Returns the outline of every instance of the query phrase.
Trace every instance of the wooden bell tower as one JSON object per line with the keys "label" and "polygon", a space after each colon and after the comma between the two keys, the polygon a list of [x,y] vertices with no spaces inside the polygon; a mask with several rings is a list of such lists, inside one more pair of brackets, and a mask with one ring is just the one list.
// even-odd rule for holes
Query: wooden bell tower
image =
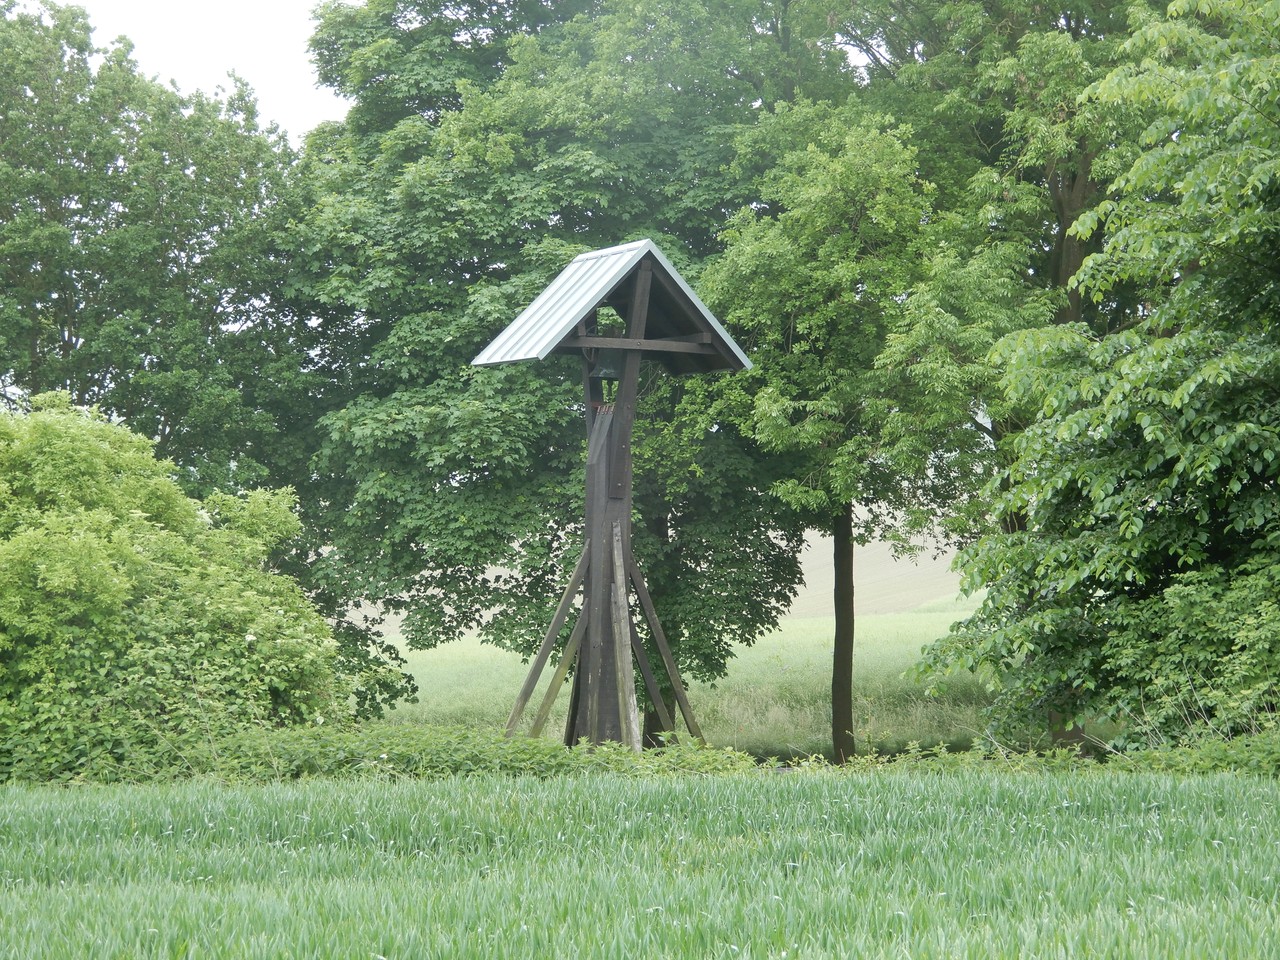
{"label": "wooden bell tower", "polygon": [[[582,552],[507,722],[508,736],[515,731],[559,636],[581,594],[576,623],[534,720],[530,733],[539,736],[569,670],[576,665],[565,743],[617,741],[639,750],[641,739],[635,680],[636,667],[665,726],[672,727],[657,677],[636,629],[637,613],[643,615],[660,654],[662,668],[690,733],[701,738],[675,661],[631,547],[632,475],[631,442],[642,359],[657,359],[674,375],[748,369],[750,361],[652,241],[645,240],[579,255],[473,362],[476,366],[543,358],[555,351],[581,354],[589,442],[586,475],[585,537]],[[599,314],[602,307],[609,307],[626,322],[620,335],[599,329]]]}

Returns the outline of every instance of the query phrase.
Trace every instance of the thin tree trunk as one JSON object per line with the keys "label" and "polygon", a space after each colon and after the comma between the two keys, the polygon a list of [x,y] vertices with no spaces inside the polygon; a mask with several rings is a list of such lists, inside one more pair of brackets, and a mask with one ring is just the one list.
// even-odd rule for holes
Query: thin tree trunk
{"label": "thin tree trunk", "polygon": [[854,620],[853,512],[851,503],[836,519],[833,530],[834,573],[835,577],[833,596],[835,619],[831,697],[832,707],[832,734],[835,762],[841,764],[853,757],[855,751],[852,684],[853,670]]}

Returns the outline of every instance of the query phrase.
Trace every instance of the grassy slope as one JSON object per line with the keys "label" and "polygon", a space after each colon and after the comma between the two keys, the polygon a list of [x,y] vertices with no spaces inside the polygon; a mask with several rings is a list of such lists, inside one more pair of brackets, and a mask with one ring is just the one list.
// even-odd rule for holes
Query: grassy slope
{"label": "grassy slope", "polygon": [[988,772],[882,773],[804,773],[636,782],[604,776],[543,782],[495,778],[424,783],[314,783],[238,789],[203,783],[147,788],[0,788],[0,957],[237,957],[537,958],[876,957],[1278,957],[1280,865],[1280,785],[1231,777],[1189,779],[1099,772],[1034,776]]}

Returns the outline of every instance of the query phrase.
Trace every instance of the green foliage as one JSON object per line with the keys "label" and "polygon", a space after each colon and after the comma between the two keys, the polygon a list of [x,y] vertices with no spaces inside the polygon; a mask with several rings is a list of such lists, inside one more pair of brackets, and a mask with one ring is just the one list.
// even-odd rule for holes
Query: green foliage
{"label": "green foliage", "polygon": [[[315,132],[303,161],[312,194],[298,234],[308,293],[344,334],[326,361],[352,392],[349,403],[327,416],[307,518],[313,541],[333,548],[321,558],[328,590],[346,603],[363,597],[404,613],[410,646],[431,647],[477,627],[486,640],[526,653],[537,642],[581,546],[583,441],[580,363],[570,359],[476,370],[468,362],[580,251],[648,235],[660,243],[685,276],[695,277],[725,213],[745,200],[731,175],[733,131],[753,123],[761,107],[805,83],[827,85],[843,76],[842,57],[783,36],[782,12],[749,2],[653,3],[452,5],[375,3],[326,6],[316,38],[323,78],[355,98],[347,122]],[[646,377],[636,435],[636,550],[682,669],[700,677],[719,674],[734,642],[748,642],[777,619],[798,582],[798,520],[766,492],[779,462],[758,452],[731,426],[707,420],[700,387]],[[785,83],[773,75],[779,63],[795,67]]]}
{"label": "green foliage", "polygon": [[291,152],[278,129],[260,127],[251,91],[238,82],[224,99],[181,94],[140,74],[127,43],[95,48],[83,9],[3,0],[0,11],[0,384],[33,393],[65,389],[77,403],[96,406],[156,441],[158,454],[179,464],[181,484],[192,494],[304,480],[310,415],[325,389],[309,371],[315,331],[288,303],[287,262],[279,253],[289,220]]}
{"label": "green foliage", "polygon": [[[294,154],[277,128],[260,126],[251,91],[238,81],[226,97],[179,93],[140,74],[127,41],[99,49],[91,41],[91,26],[80,8],[0,0],[0,393],[19,396],[60,389],[153,439],[157,454],[178,464],[176,478],[186,493],[201,497],[265,485],[292,486],[305,503],[322,496],[310,467],[318,416],[350,395],[350,378],[318,367],[336,356],[345,364],[365,355],[320,303],[294,301],[312,261],[296,248],[292,223],[303,197]],[[339,623],[343,668],[358,680],[356,695],[364,713],[409,690],[386,666],[395,656],[346,623]],[[293,538],[292,571],[337,623],[343,610],[311,579],[309,557],[323,548],[324,540]]]}
{"label": "green foliage", "polygon": [[775,115],[744,136],[739,153],[746,164],[774,154],[769,171],[759,180],[759,202],[736,213],[725,233],[728,248],[707,272],[705,283],[710,302],[740,331],[756,359],[757,369],[724,386],[724,409],[745,408],[747,430],[762,446],[787,453],[793,466],[775,491],[827,528],[852,500],[872,513],[904,507],[893,470],[878,459],[874,443],[879,416],[868,372],[882,346],[885,329],[917,274],[919,259],[913,241],[929,214],[931,186],[918,180],[910,128],[889,129],[891,120],[851,107],[836,109],[824,104],[780,105]]}
{"label": "green foliage", "polygon": [[864,102],[910,125],[921,172],[936,188],[934,211],[916,244],[922,260],[920,274],[895,316],[876,364],[882,392],[893,400],[880,437],[887,455],[907,471],[948,484],[950,505],[942,524],[953,537],[970,538],[989,524],[980,487],[1005,460],[1000,444],[1025,424],[1029,415],[1002,393],[991,349],[1005,334],[1080,321],[1099,333],[1131,323],[1138,307],[1132,290],[1122,284],[1096,302],[1073,289],[1070,282],[1087,254],[1101,245],[1102,236],[1086,239],[1069,232],[1073,222],[1105,198],[1106,183],[1132,160],[1144,119],[1139,108],[1081,100],[1080,93],[1125,58],[1122,49],[1130,4],[1108,0],[1067,5],[1014,2],[925,3],[904,11],[895,3],[861,5],[843,18],[841,29],[870,60]]}
{"label": "green foliage", "polygon": [[1280,737],[1274,730],[1263,733],[1227,738],[1216,736],[1197,736],[1187,743],[1127,752],[1113,762],[1127,769],[1147,770],[1185,775],[1195,774],[1240,773],[1272,779],[1280,778]]}
{"label": "green foliage", "polygon": [[832,737],[836,757],[852,756],[853,543],[878,534],[899,534],[904,516],[932,518],[929,497],[909,495],[904,472],[885,459],[877,441],[886,406],[878,404],[870,373],[888,327],[919,270],[914,239],[929,215],[931,187],[918,179],[910,129],[884,129],[890,121],[853,105],[785,104],[741,138],[739,163],[746,168],[768,161],[768,170],[755,185],[759,197],[729,221],[726,252],[707,270],[706,285],[711,304],[743,332],[758,366],[722,389],[718,411],[764,448],[786,457],[787,471],[775,480],[771,491],[814,526],[833,534],[837,581],[832,689]]}
{"label": "green foliage", "polygon": [[1143,135],[1144,152],[1114,183],[1117,195],[1081,221],[1075,230],[1084,236],[1105,227],[1109,235],[1104,252],[1087,262],[1081,285],[1093,298],[1103,298],[1116,284],[1134,279],[1155,291],[1189,278],[1190,296],[1204,282],[1247,275],[1251,282],[1244,289],[1225,283],[1216,293],[1250,315],[1275,316],[1277,269],[1273,256],[1280,217],[1275,188],[1280,171],[1280,140],[1275,129],[1280,116],[1274,94],[1277,59],[1280,52],[1273,30],[1280,7],[1265,0],[1210,0],[1193,4],[1180,0],[1169,6],[1168,17],[1145,17],[1126,47],[1129,63],[1095,86],[1093,99],[1105,108],[1137,104],[1155,116]]}
{"label": "green foliage", "polygon": [[259,724],[284,725],[340,719],[348,713],[348,686],[334,675],[336,653],[330,631],[294,582],[271,571],[272,549],[299,529],[289,491],[256,491],[238,499],[218,494],[203,505],[184,496],[170,474],[173,465],[155,459],[151,444],[100,416],[74,410],[64,395],[36,397],[32,414],[0,418],[0,660],[0,780],[144,778],[180,774],[187,755],[237,729]]}
{"label": "green foliage", "polygon": [[930,655],[938,662],[992,668],[1006,680],[1006,708],[1021,718],[1043,709],[1098,711],[1168,734],[1196,719],[1222,724],[1225,731],[1246,729],[1272,708],[1280,623],[1270,598],[1276,575],[1274,484],[1280,469],[1273,451],[1280,437],[1275,387],[1280,358],[1272,337],[1259,334],[1236,339],[1212,330],[1190,328],[1151,340],[1137,330],[1098,341],[1079,330],[1063,328],[1008,342],[1006,388],[1041,414],[1011,446],[1017,457],[991,502],[996,518],[1024,517],[1025,529],[987,536],[960,559],[971,588],[988,587],[980,612]]}
{"label": "green foliage", "polygon": [[[1280,513],[1274,492],[1280,476],[1280,343],[1277,339],[1280,215],[1273,172],[1280,149],[1272,72],[1254,66],[1277,59],[1273,3],[1207,4],[1197,13],[1174,4],[1167,19],[1145,21],[1127,48],[1139,64],[1118,70],[1095,88],[1097,98],[1162,110],[1147,136],[1148,149],[1116,183],[1117,199],[1078,224],[1081,233],[1105,226],[1112,237],[1081,273],[1080,291],[1104,300],[1119,283],[1135,283],[1149,293],[1143,323],[1102,339],[1078,325],[1008,337],[996,353],[1007,369],[1001,384],[1006,396],[1031,411],[1035,421],[1010,445],[1011,465],[990,490],[993,512],[1009,531],[981,539],[963,558],[970,585],[989,587],[980,611],[931,654],[936,666],[991,669],[1002,684],[1002,717],[1021,717],[1046,707],[1080,719],[1097,712],[1123,722],[1127,740],[1176,739],[1206,727],[1226,735],[1271,727],[1280,694],[1280,617],[1273,598],[1280,573]],[[1226,167],[1238,162],[1250,172],[1229,176]]]}

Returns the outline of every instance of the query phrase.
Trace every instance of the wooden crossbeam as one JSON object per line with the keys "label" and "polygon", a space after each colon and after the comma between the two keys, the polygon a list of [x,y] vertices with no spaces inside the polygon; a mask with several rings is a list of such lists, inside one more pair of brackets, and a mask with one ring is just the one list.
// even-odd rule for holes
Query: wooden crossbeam
{"label": "wooden crossbeam", "polygon": [[647,693],[664,728],[674,732],[674,723],[663,699],[661,689],[654,674],[648,657],[638,633],[633,622],[630,629],[631,639],[631,646],[645,683]]}
{"label": "wooden crossbeam", "polygon": [[[530,730],[530,737],[540,737],[554,703],[570,669],[577,658],[581,647],[581,642],[587,626],[586,616],[581,616],[576,624],[569,641],[548,687]],[[570,724],[573,720],[572,712],[569,719]]]}
{"label": "wooden crossbeam", "polygon": [[632,557],[628,569],[632,585],[640,601],[673,688],[676,699],[690,733],[697,739],[705,739],[694,717],[681,681],[679,671],[657,615],[656,609],[650,596],[642,574]]}
{"label": "wooden crossbeam", "polygon": [[707,355],[715,354],[719,352],[709,339],[668,338],[648,339],[621,337],[571,336],[562,341],[557,347],[557,351],[585,349],[611,349]]}

